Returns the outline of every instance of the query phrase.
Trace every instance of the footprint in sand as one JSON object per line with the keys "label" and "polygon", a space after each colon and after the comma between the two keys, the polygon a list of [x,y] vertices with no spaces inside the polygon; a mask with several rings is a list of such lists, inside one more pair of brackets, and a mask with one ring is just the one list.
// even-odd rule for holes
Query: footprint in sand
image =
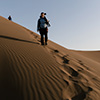
{"label": "footprint in sand", "polygon": [[54,50],[54,52],[59,53],[59,51],[58,50]]}
{"label": "footprint in sand", "polygon": [[68,64],[69,64],[69,60],[67,58],[66,59],[64,55],[62,58],[63,59],[63,63]]}

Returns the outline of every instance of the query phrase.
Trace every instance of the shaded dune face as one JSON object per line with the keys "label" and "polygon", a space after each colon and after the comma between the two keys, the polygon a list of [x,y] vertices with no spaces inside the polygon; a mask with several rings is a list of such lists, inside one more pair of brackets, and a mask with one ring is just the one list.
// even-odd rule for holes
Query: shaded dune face
{"label": "shaded dune face", "polygon": [[46,46],[41,46],[40,43],[40,36],[33,32],[19,25],[1,17],[0,18],[0,100],[99,100],[100,98],[100,84],[99,67],[100,65],[99,60],[99,56],[97,57],[95,61],[92,54],[92,59],[89,51],[89,56],[85,56],[88,54],[83,52],[83,53],[72,51],[74,50],[69,50],[51,41],[48,41],[48,45]]}
{"label": "shaded dune face", "polygon": [[[2,33],[0,35],[0,78],[1,82],[0,83],[0,99],[3,100],[9,100],[7,99],[14,100],[44,100],[61,99],[62,97],[61,90],[63,87],[63,81],[61,77],[62,77],[60,73],[59,67],[57,63],[53,57],[40,45],[39,46],[38,42],[34,42],[35,40],[35,38],[32,42],[32,39],[29,34],[30,34],[27,30],[12,22],[8,21],[5,19],[1,17],[0,20],[2,23],[0,26],[7,28],[5,29],[7,30],[0,29]],[[23,33],[23,38],[22,36]]]}
{"label": "shaded dune face", "polygon": [[[10,97],[13,99],[19,95],[21,97],[20,100],[47,100],[48,98],[51,100],[55,98],[60,99],[61,99],[61,91],[64,86],[61,74],[60,73],[59,66],[56,62],[54,58],[46,52],[45,52],[44,48],[39,45],[30,43],[25,43],[17,41],[10,40],[4,39],[0,39],[0,43],[3,43],[0,45],[0,49],[2,49],[1,56],[0,56],[2,60],[1,61],[0,65],[3,65],[0,67],[2,71],[1,74],[2,84],[1,82],[0,88],[1,94],[6,95],[7,95],[7,98]],[[14,98],[11,97],[13,96]],[[3,90],[4,89],[6,90]],[[3,91],[5,92],[2,92]],[[5,96],[4,97],[5,99]]]}
{"label": "shaded dune face", "polygon": [[39,45],[30,43],[25,43],[23,42],[6,39],[2,39],[1,37],[0,42],[0,50],[1,50],[0,55],[0,61],[1,68],[0,66],[1,75],[0,79],[1,79],[0,87],[0,91],[1,95],[0,98],[3,100],[5,100],[9,98],[13,100],[13,99],[18,100],[45,100],[50,99],[48,100],[56,99],[61,100],[62,98],[62,90],[65,86],[66,85],[62,79],[62,76],[60,72],[59,65],[51,55],[46,52],[45,53],[45,49]]}

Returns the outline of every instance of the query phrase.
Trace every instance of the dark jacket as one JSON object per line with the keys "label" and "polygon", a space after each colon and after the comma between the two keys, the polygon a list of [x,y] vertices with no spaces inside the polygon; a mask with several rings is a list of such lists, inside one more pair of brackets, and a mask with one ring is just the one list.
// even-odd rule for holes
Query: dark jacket
{"label": "dark jacket", "polygon": [[[44,28],[46,28],[51,25],[49,23],[46,18],[47,17],[42,18],[41,15],[38,21],[37,28],[37,30],[41,30],[39,29],[43,28],[42,26],[41,28],[41,24],[43,24],[45,24],[47,26],[45,27]],[[42,23],[41,22],[41,20],[43,20],[45,21],[42,21]]]}

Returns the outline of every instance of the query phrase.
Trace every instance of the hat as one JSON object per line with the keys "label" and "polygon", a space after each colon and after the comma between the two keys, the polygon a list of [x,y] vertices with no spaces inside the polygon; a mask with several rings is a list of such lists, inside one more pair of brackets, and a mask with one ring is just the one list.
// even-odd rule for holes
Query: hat
{"label": "hat", "polygon": [[46,13],[42,12],[40,13],[46,15]]}

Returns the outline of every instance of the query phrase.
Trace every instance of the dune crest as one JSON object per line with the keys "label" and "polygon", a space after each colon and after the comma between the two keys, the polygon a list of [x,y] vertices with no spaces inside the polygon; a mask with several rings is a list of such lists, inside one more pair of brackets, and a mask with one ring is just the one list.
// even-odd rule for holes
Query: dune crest
{"label": "dune crest", "polygon": [[100,100],[100,52],[95,51],[91,52],[77,51],[67,49],[49,40],[47,46],[41,46],[40,43],[40,36],[26,28],[6,19],[2,17],[0,17],[0,100]]}

